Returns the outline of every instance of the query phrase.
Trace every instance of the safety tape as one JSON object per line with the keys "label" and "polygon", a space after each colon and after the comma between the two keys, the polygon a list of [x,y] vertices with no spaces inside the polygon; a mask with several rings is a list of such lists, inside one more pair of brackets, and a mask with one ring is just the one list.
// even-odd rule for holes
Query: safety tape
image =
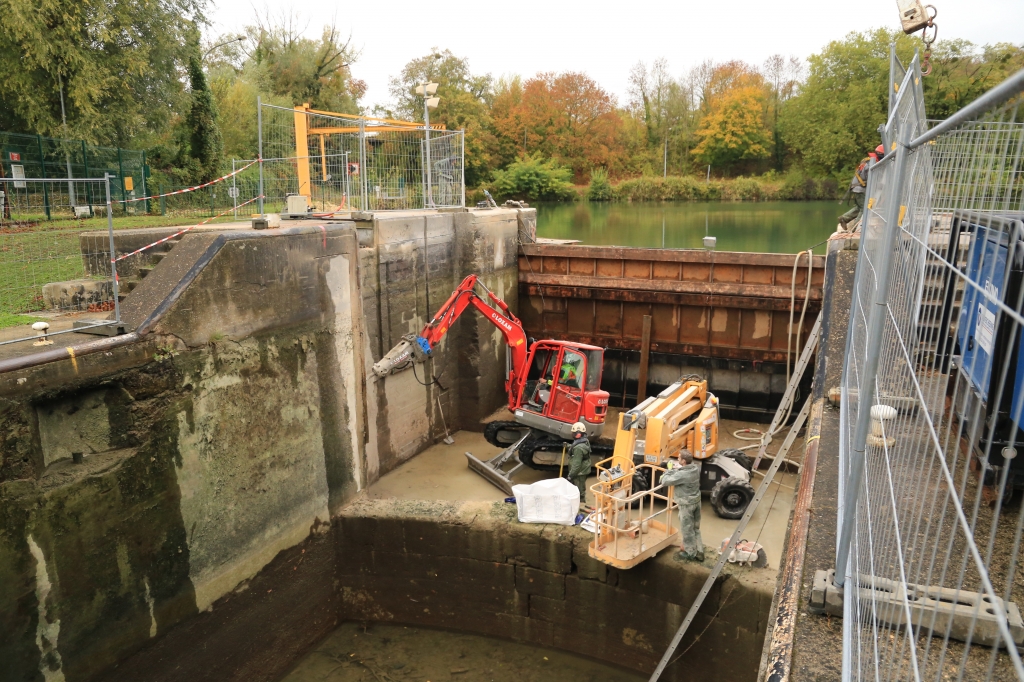
{"label": "safety tape", "polygon": [[115,200],[112,199],[112,203],[129,203],[143,201],[192,192],[212,185],[230,178],[242,172],[261,160],[256,159],[245,166],[233,172],[202,184],[161,194],[154,195],[138,198]]}
{"label": "safety tape", "polygon": [[166,242],[195,228],[209,223],[234,211],[264,197],[261,195],[253,198],[235,207],[229,209],[200,223],[193,225],[138,249],[130,253],[124,254],[110,260],[113,264],[119,261],[138,254],[153,247]]}

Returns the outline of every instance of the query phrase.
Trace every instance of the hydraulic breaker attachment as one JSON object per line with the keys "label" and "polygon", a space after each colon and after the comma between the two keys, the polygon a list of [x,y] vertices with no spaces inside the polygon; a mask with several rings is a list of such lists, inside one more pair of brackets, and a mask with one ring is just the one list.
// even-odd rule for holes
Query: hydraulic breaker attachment
{"label": "hydraulic breaker attachment", "polygon": [[[476,457],[469,452],[465,452],[467,459],[468,466],[508,495],[512,495],[512,475],[523,466],[518,457],[518,447],[531,435],[528,431],[524,436],[491,459],[484,461]],[[516,464],[506,472],[501,468],[512,459]]]}
{"label": "hydraulic breaker attachment", "polygon": [[424,339],[414,334],[409,334],[402,337],[402,340],[379,361],[372,366],[372,370],[375,375],[382,378],[388,375],[394,370],[403,368],[413,361],[420,362],[424,361],[429,354],[430,348]]}

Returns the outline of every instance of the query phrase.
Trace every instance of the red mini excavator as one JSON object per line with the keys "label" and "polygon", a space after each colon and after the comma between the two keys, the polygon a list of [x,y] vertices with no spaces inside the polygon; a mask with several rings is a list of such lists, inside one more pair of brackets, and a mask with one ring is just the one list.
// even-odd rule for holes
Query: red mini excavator
{"label": "red mini excavator", "polygon": [[[374,374],[382,378],[409,367],[415,362],[424,362],[461,314],[472,305],[500,330],[508,346],[508,363],[505,386],[509,409],[515,416],[515,420],[491,422],[485,429],[485,436],[491,444],[504,449],[497,457],[483,462],[467,452],[470,466],[500,488],[511,494],[511,476],[522,464],[535,469],[559,471],[565,442],[572,439],[570,428],[577,420],[586,425],[588,437],[597,439],[603,429],[609,396],[600,386],[603,363],[603,349],[590,345],[553,340],[528,341],[522,326],[503,301],[492,292],[474,275],[468,275],[418,335],[408,335],[372,367]],[[591,443],[597,458],[611,454],[611,447]],[[503,466],[517,458],[517,463],[507,472]],[[475,292],[478,286],[485,292],[489,302]]]}

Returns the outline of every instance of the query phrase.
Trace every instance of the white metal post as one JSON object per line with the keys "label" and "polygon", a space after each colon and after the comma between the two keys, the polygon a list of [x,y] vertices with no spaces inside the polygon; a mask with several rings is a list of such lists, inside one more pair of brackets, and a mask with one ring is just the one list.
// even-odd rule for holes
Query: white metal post
{"label": "white metal post", "polygon": [[234,174],[236,169],[236,160],[232,158],[232,184],[233,204],[233,219],[237,220],[237,198],[238,194],[237,191],[236,178]]}
{"label": "white metal post", "polygon": [[431,163],[430,148],[430,132],[429,109],[428,104],[429,96],[427,92],[427,84],[425,82],[423,88],[425,127],[425,157],[427,185],[427,191],[425,199],[426,207],[433,207],[432,192]]}
{"label": "white metal post", "polygon": [[260,216],[264,215],[264,178],[263,155],[262,124],[262,110],[261,97],[257,96],[257,103],[258,153],[259,179],[259,188],[258,209]]}
{"label": "white metal post", "polygon": [[466,206],[465,175],[465,129],[460,129],[461,159],[460,165],[461,181],[461,202],[460,206],[464,208]]}
{"label": "white metal post", "polygon": [[360,178],[359,182],[360,186],[360,210],[364,211],[368,210],[367,205],[367,175],[365,145],[365,120],[361,118],[359,121],[359,132]]}

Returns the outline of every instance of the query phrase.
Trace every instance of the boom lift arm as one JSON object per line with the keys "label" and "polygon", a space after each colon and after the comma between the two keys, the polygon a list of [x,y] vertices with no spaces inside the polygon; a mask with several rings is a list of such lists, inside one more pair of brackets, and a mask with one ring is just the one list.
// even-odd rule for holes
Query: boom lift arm
{"label": "boom lift arm", "polygon": [[[509,348],[511,364],[505,387],[509,397],[510,406],[514,405],[518,391],[527,374],[527,339],[521,323],[505,303],[485,286],[475,273],[467,276],[418,335],[408,334],[372,368],[373,373],[381,378],[411,366],[411,362],[424,362],[462,313],[471,305],[500,330]],[[476,286],[482,287],[491,303],[476,293]]]}

